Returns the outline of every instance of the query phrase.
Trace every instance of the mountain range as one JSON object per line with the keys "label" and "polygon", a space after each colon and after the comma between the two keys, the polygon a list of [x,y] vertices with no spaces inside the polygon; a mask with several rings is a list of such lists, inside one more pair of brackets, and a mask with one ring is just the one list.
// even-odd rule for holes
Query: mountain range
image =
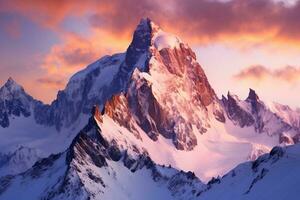
{"label": "mountain range", "polygon": [[0,199],[97,199],[297,199],[297,186],[300,181],[300,176],[297,172],[299,165],[300,111],[278,103],[266,103],[250,88],[248,97],[244,100],[229,92],[226,96],[218,97],[209,82],[192,49],[178,37],[164,31],[147,17],[141,20],[134,32],[132,41],[126,52],[103,57],[72,76],[64,89],[58,92],[56,99],[49,105],[35,99],[25,92],[23,87],[10,78],[0,89]]}

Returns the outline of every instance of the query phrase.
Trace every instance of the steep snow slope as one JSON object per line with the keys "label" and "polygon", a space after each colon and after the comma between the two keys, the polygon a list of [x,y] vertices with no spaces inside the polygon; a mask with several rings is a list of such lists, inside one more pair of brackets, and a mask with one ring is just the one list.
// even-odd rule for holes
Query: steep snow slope
{"label": "steep snow slope", "polygon": [[0,199],[17,199],[21,196],[25,199],[128,199],[188,199],[192,200],[233,199],[298,199],[298,185],[300,178],[298,171],[300,164],[300,145],[285,147],[274,147],[269,154],[262,155],[256,160],[241,164],[232,170],[221,178],[214,178],[205,185],[191,172],[178,171],[170,166],[161,166],[152,161],[146,149],[136,146],[132,143],[123,143],[119,140],[110,141],[105,138],[99,125],[106,122],[99,110],[95,108],[93,117],[89,120],[89,124],[79,133],[70,146],[65,152],[51,156],[38,162],[29,170],[21,174],[13,176],[7,176],[0,178]]}
{"label": "steep snow slope", "polygon": [[25,147],[20,146],[16,151],[7,153],[8,154],[1,154],[0,157],[0,174],[16,174],[20,172],[20,171],[24,171],[31,167],[39,158],[39,156],[35,149],[33,149]]}
{"label": "steep snow slope", "polygon": [[272,112],[273,112],[280,117],[287,123],[294,127],[300,127],[300,110],[294,110],[289,107],[290,106],[280,104],[274,102],[268,105],[268,106]]}
{"label": "steep snow slope", "polygon": [[101,136],[101,131],[96,122],[97,119],[102,120],[97,111],[95,118],[91,118],[88,125],[78,134],[66,152],[59,154],[53,155],[36,163],[33,168],[17,176],[7,176],[0,179],[0,199],[17,199],[21,197],[25,199],[126,199],[130,200],[163,198],[164,199],[193,199],[206,187],[195,176],[191,171],[187,173],[167,167],[157,165],[152,161],[144,150],[137,148],[132,152],[122,150],[117,143],[109,143]]}
{"label": "steep snow slope", "polygon": [[218,199],[229,200],[233,199],[248,200],[252,199],[269,200],[269,199],[276,200],[291,199],[289,200],[299,199],[299,191],[298,189],[300,181],[299,167],[300,165],[300,145],[298,144],[285,148],[277,147],[273,148],[271,152],[260,157],[254,161],[241,164],[221,178],[212,180],[208,185],[208,189],[199,196],[198,200],[207,200]]}
{"label": "steep snow slope", "polygon": [[[70,80],[65,90],[58,93],[58,98],[50,105],[45,105],[34,99],[25,92],[23,88],[10,78],[4,86],[0,90],[0,119],[5,126],[0,128],[0,135],[1,139],[0,146],[0,152],[4,154],[8,154],[18,149],[20,145],[32,149],[37,152],[38,157],[46,157],[52,153],[56,153],[64,151],[70,144],[76,133],[84,127],[88,120],[89,113],[94,104],[102,104],[110,95],[112,85],[111,82],[118,71],[120,64],[124,59],[124,54],[117,54],[112,56],[107,56],[90,65],[85,69],[74,75]],[[15,171],[0,169],[0,177],[8,173],[12,173]],[[14,172],[18,173],[28,168],[24,167]]]}

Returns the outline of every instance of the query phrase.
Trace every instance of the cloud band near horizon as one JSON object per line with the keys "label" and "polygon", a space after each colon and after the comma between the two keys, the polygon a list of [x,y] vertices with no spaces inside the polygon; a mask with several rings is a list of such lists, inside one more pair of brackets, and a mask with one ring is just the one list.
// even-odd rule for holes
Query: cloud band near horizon
{"label": "cloud band near horizon", "polygon": [[292,66],[286,66],[281,68],[275,69],[268,68],[264,66],[260,65],[253,65],[244,69],[234,76],[235,79],[242,80],[246,80],[248,79],[256,81],[264,81],[268,79],[287,82],[288,83],[295,83],[300,82],[300,67]]}

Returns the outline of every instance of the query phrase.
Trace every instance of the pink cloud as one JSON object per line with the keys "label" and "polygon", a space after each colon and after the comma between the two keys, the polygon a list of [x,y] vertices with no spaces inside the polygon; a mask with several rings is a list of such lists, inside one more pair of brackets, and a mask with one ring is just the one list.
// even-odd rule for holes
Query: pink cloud
{"label": "pink cloud", "polygon": [[290,66],[288,66],[273,70],[264,66],[260,65],[254,65],[248,67],[240,72],[234,76],[235,79],[240,80],[244,80],[249,79],[257,81],[263,81],[268,79],[284,81],[284,82],[291,83],[299,82],[300,80],[300,67]]}
{"label": "pink cloud", "polygon": [[226,41],[241,38],[245,40],[263,42],[293,41],[299,45],[300,33],[300,1],[288,6],[281,2],[276,2],[272,0],[234,0],[228,1],[206,0],[167,0],[166,4],[156,0],[107,0],[95,1],[91,0],[81,1],[58,1],[18,0],[16,1],[1,1],[0,12],[8,12],[21,14],[45,26],[52,27],[58,27],[67,16],[79,16],[84,17],[88,12],[90,17],[89,21],[93,27],[107,30],[116,35],[126,35],[129,39],[132,29],[134,28],[141,17],[149,17],[167,29],[181,34],[194,42],[198,42],[218,40]]}

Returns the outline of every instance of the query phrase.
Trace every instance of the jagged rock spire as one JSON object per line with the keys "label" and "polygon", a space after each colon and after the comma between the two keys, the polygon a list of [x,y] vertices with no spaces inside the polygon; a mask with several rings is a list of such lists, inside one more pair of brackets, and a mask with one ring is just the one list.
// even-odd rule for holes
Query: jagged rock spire
{"label": "jagged rock spire", "polygon": [[250,88],[249,87],[249,92],[248,96],[246,100],[251,101],[255,101],[259,100],[259,98],[255,91],[256,90],[254,90]]}
{"label": "jagged rock spire", "polygon": [[126,59],[125,61],[127,66],[132,67],[137,63],[138,59],[142,54],[147,53],[148,50],[151,44],[151,37],[152,33],[151,24],[150,25],[151,20],[148,18],[146,18],[141,20],[136,29],[134,32],[132,41],[126,52]]}

